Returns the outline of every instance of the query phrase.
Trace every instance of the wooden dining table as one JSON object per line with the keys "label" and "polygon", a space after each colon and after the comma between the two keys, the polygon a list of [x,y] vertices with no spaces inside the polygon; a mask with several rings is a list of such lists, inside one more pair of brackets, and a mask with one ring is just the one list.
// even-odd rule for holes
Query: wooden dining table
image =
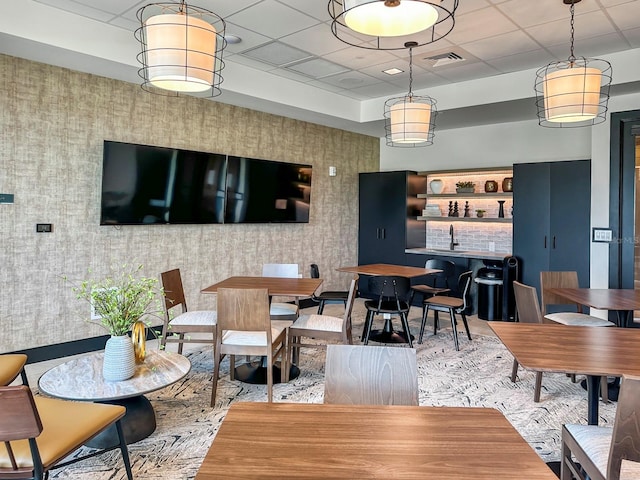
{"label": "wooden dining table", "polygon": [[587,376],[587,420],[590,425],[597,425],[599,413],[599,395],[600,377],[605,376],[640,375],[640,330],[634,329],[592,327],[555,324],[533,324],[498,322],[488,322],[490,327],[522,367],[535,371],[583,374]]}
{"label": "wooden dining table", "polygon": [[[439,273],[443,270],[437,269],[389,264],[367,264],[355,266],[336,268],[337,271],[361,275],[376,276],[395,276],[411,278]],[[372,330],[369,335],[369,339],[381,343],[409,343],[403,332],[395,331],[390,318],[385,318],[384,326],[382,330]]]}
{"label": "wooden dining table", "polygon": [[[295,278],[251,276],[233,276],[202,289],[201,294],[216,294],[219,288],[262,288],[267,289],[270,299],[274,296],[287,296],[299,298],[311,297],[322,284],[323,279],[317,278]],[[267,384],[267,364],[263,361],[259,363],[246,363],[238,365],[235,370],[236,379],[250,384]],[[293,380],[299,376],[300,371],[297,366],[292,364],[290,368],[289,379]],[[274,383],[278,383],[281,377],[279,365],[274,365],[273,374]]]}
{"label": "wooden dining table", "polygon": [[601,310],[616,311],[617,319],[617,325],[621,327],[632,327],[634,310],[640,310],[640,290],[632,289],[609,289],[587,288],[547,288],[549,292],[562,297],[573,303]]}
{"label": "wooden dining table", "polygon": [[531,480],[557,480],[556,476],[502,414],[498,410],[486,408],[349,405],[286,403],[235,403],[230,408],[196,476],[196,480],[237,479],[370,479],[509,480],[524,478]]}

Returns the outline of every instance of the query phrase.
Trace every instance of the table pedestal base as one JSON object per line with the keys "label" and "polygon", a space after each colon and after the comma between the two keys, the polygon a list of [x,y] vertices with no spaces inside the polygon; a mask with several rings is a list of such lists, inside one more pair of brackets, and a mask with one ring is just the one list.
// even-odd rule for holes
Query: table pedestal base
{"label": "table pedestal base", "polygon": [[[235,379],[250,384],[258,384],[267,385],[267,367],[261,364],[250,363],[246,363],[235,367]],[[281,383],[281,369],[279,364],[273,365],[273,384]],[[289,375],[289,379],[292,380],[298,377],[300,373],[299,368],[295,365],[291,365]]]}
{"label": "table pedestal base", "polygon": [[[127,411],[121,422],[124,435],[127,444],[135,443],[151,435],[156,430],[156,421],[154,409],[150,401],[143,395],[119,400],[96,402],[117,405],[125,406]],[[102,449],[118,446],[119,442],[115,425],[113,425],[86,443],[87,447]]]}
{"label": "table pedestal base", "polygon": [[[369,340],[381,343],[408,343],[408,340],[404,332],[389,331],[383,330],[372,330],[369,336]],[[412,334],[411,337],[413,341],[415,338]]]}

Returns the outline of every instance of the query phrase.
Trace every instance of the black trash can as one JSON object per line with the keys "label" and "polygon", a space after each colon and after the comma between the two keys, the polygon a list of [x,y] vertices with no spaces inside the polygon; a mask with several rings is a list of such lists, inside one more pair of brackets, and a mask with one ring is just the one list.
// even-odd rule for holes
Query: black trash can
{"label": "black trash can", "polygon": [[483,320],[502,320],[503,271],[502,264],[498,265],[489,264],[485,261],[486,267],[479,269],[474,281],[477,283],[478,291],[477,295],[478,301],[478,317]]}

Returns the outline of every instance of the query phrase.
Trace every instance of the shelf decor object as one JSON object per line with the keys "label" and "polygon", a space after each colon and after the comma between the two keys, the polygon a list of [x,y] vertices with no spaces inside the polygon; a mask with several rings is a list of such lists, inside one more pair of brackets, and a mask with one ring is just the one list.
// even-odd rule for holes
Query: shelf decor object
{"label": "shelf decor object", "polygon": [[492,180],[488,180],[485,182],[484,191],[487,193],[494,193],[498,191],[498,184],[496,181]]}
{"label": "shelf decor object", "polygon": [[575,4],[582,0],[562,0],[564,4],[570,5],[571,24],[570,53],[568,60],[564,61],[553,62],[539,69],[536,74],[535,90],[539,124],[545,127],[553,127],[560,128],[589,126],[605,122],[609,95],[609,91],[612,80],[612,71],[611,64],[605,60],[574,56],[574,16]]}
{"label": "shelf decor object", "polygon": [[416,42],[408,42],[404,45],[409,49],[409,91],[407,95],[389,99],[385,102],[384,111],[386,138],[386,145],[394,147],[418,147],[432,145],[437,113],[435,100],[428,96],[415,96],[412,91],[412,49],[416,46]]}
{"label": "shelf decor object", "polygon": [[503,192],[507,193],[508,192],[513,192],[513,177],[505,177],[502,182],[502,188]]}
{"label": "shelf decor object", "polygon": [[456,193],[460,194],[461,193],[474,193],[475,191],[475,183],[470,181],[460,181],[456,183]]}
{"label": "shelf decor object", "polygon": [[455,23],[455,13],[460,0],[329,0],[328,9],[331,19],[331,30],[333,35],[341,41],[355,47],[376,50],[402,50],[408,40],[419,46],[429,45],[445,37],[453,30]]}
{"label": "shelf decor object", "polygon": [[434,179],[429,182],[429,185],[433,194],[441,194],[443,191],[444,187],[444,183],[442,179]]}
{"label": "shelf decor object", "polygon": [[145,91],[166,96],[176,96],[183,94],[201,97],[214,97],[221,94],[219,86],[222,81],[221,71],[225,67],[221,56],[226,45],[225,34],[225,22],[220,16],[208,10],[186,4],[184,0],[182,2],[152,3],[142,7],[136,13],[140,26],[135,32],[135,38],[140,41],[141,51],[136,58],[142,65],[138,73],[143,80],[142,87]]}

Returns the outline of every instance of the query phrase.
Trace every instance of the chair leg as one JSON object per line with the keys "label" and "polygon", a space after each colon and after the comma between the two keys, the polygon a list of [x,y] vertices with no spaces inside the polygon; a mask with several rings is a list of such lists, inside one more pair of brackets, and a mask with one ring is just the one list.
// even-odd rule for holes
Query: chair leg
{"label": "chair leg", "polygon": [[365,345],[368,345],[369,340],[369,336],[372,324],[373,318],[373,313],[372,311],[368,311],[365,320],[365,325],[363,331],[363,341]]}
{"label": "chair leg", "polygon": [[181,333],[179,336],[178,350],[178,354],[182,354],[183,347],[184,333]]}
{"label": "chair leg", "polygon": [[542,378],[542,372],[536,372],[535,386],[534,393],[534,402],[537,402],[536,403],[540,401],[541,388]]}
{"label": "chair leg", "polygon": [[126,472],[128,480],[133,480],[133,478],[128,450],[122,427],[121,420],[118,420],[115,424],[118,437],[119,441],[119,446],[125,467]]}
{"label": "chair leg", "polygon": [[272,403],[273,385],[273,359],[272,355],[268,355],[267,368],[267,399],[268,403]]}
{"label": "chair leg", "polygon": [[320,300],[318,308],[317,314],[321,315],[323,312],[325,304],[324,300]]}
{"label": "chair leg", "polygon": [[407,316],[405,313],[401,313],[401,320],[403,327],[404,332],[407,337],[409,348],[413,348],[413,345],[411,337],[411,333],[409,328]]}
{"label": "chair leg", "polygon": [[464,312],[460,312],[461,317],[463,321],[464,326],[468,337],[468,340],[471,341],[472,339],[469,328],[466,316]]}
{"label": "chair leg", "polygon": [[229,372],[230,380],[235,380],[235,355],[229,355],[229,360],[230,368]]}
{"label": "chair leg", "polygon": [[436,335],[439,324],[439,313],[436,309],[434,312],[434,335]]}
{"label": "chair leg", "polygon": [[603,403],[610,403],[609,399],[608,398],[608,387],[607,376],[602,376],[601,379],[600,393],[602,398]]}
{"label": "chair leg", "polygon": [[518,360],[514,359],[512,369],[511,378],[511,382],[515,383],[516,381],[518,368],[519,366]]}
{"label": "chair leg", "polygon": [[280,351],[281,361],[281,370],[280,383],[287,383],[289,380],[289,375],[290,369],[289,358],[287,354],[288,348],[288,340],[286,336],[283,341],[284,343],[281,347]]}
{"label": "chair leg", "polygon": [[423,339],[423,337],[427,319],[429,309],[427,304],[426,303],[423,307],[423,313],[420,330],[419,339],[418,343],[422,345]]}
{"label": "chair leg", "polygon": [[215,407],[215,402],[217,390],[217,384],[219,376],[219,371],[221,359],[221,355],[214,352],[214,369],[212,383],[211,407]]}
{"label": "chair leg", "polygon": [[455,313],[453,309],[449,309],[449,313],[450,315],[453,333],[455,347],[456,351],[459,351],[459,345],[457,328],[457,324],[456,320]]}

